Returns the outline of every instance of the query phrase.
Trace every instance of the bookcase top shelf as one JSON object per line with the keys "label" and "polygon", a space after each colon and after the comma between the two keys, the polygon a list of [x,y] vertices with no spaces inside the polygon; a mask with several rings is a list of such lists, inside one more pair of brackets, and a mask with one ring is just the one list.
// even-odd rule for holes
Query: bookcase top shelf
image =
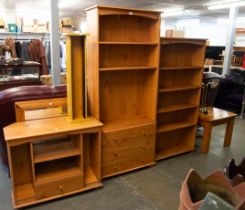
{"label": "bookcase top shelf", "polygon": [[203,43],[207,41],[206,39],[187,38],[173,37],[161,37],[161,43],[162,45],[167,44],[183,43],[183,44],[187,43],[185,44],[193,44],[202,45],[203,47]]}
{"label": "bookcase top shelf", "polygon": [[101,71],[113,71],[128,70],[153,70],[157,68],[156,66],[121,66],[119,67],[105,67],[98,69]]}
{"label": "bookcase top shelf", "polygon": [[133,11],[148,13],[159,14],[163,13],[159,11],[145,10],[133,8],[115,7],[117,6],[100,5],[95,5],[91,7],[90,7],[84,10],[87,11],[97,8],[102,9],[120,10]]}
{"label": "bookcase top shelf", "polygon": [[192,85],[194,86],[182,86],[176,87],[178,86],[172,87],[158,89],[160,90],[158,91],[159,93],[170,92],[183,91],[188,90],[192,90],[199,89],[202,87],[196,86]]}
{"label": "bookcase top shelf", "polygon": [[158,44],[154,42],[121,42],[105,41],[100,41],[99,43],[102,45],[154,45],[152,46],[156,45],[157,46]]}
{"label": "bookcase top shelf", "polygon": [[202,66],[174,66],[172,67],[160,67],[161,72],[162,71],[169,70],[200,70],[200,69],[204,67]]}

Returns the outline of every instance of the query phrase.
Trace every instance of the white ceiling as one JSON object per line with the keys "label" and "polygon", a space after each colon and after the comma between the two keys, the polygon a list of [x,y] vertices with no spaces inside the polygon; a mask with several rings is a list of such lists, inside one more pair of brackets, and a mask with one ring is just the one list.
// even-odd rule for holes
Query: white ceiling
{"label": "white ceiling", "polygon": [[[204,4],[211,2],[218,2],[214,0],[151,0],[153,1],[145,0],[60,0],[61,5],[60,12],[60,16],[81,16],[85,18],[86,14],[84,10],[85,9],[92,6],[97,4],[100,5],[105,5],[120,6],[134,8],[155,10],[159,10],[164,11],[164,8],[175,6],[183,6],[187,10],[192,10],[191,16],[218,16],[223,17],[228,15],[228,10],[208,11]],[[49,4],[49,0],[0,0],[0,8],[5,8],[12,11],[24,9],[28,9],[30,12],[34,10],[40,10],[47,11]],[[240,14],[245,14],[245,9],[244,7],[240,10]],[[183,19],[183,16],[179,17]]]}

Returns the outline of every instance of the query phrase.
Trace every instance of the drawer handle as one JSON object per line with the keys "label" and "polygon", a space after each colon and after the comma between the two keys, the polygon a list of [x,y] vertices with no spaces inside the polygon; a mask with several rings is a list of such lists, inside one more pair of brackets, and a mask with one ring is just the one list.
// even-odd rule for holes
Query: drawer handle
{"label": "drawer handle", "polygon": [[113,167],[114,171],[117,171],[117,167]]}
{"label": "drawer handle", "polygon": [[63,192],[63,186],[60,185],[58,188],[59,188],[60,192],[64,193]]}
{"label": "drawer handle", "polygon": [[114,153],[114,157],[117,158],[118,156],[118,154],[116,153]]}
{"label": "drawer handle", "polygon": [[117,143],[118,143],[118,140],[115,136],[114,138],[114,142]]}
{"label": "drawer handle", "polygon": [[146,133],[147,132],[142,132],[142,134],[145,138],[147,136]]}
{"label": "drawer handle", "polygon": [[141,146],[141,149],[145,151],[146,150],[145,146]]}

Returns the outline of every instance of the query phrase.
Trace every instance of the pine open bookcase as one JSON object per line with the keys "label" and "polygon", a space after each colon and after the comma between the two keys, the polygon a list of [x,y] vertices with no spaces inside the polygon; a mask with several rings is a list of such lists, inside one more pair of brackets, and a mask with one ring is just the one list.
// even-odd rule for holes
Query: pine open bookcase
{"label": "pine open bookcase", "polygon": [[180,154],[194,150],[196,128],[198,117],[198,110],[200,99],[202,77],[206,40],[198,39],[174,38],[161,38],[160,68],[159,75],[158,94],[157,117],[156,157],[157,161],[158,160]]}
{"label": "pine open bookcase", "polygon": [[104,125],[102,129],[102,176],[107,177],[150,165],[154,164],[155,160],[155,153],[156,105],[158,73],[158,66],[160,43],[160,12],[144,11],[114,7],[100,6],[87,9],[88,31],[89,34],[88,39],[87,53],[88,59],[88,97],[90,109],[93,117],[100,120]]}

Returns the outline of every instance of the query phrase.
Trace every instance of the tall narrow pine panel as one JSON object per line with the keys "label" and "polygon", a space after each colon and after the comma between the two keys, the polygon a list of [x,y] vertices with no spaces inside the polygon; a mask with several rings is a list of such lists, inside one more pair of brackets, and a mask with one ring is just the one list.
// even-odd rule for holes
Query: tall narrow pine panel
{"label": "tall narrow pine panel", "polygon": [[154,164],[155,160],[155,149],[156,119],[157,95],[158,71],[160,44],[160,13],[151,11],[145,11],[133,9],[99,6],[87,9],[88,33],[87,52],[88,62],[88,99],[90,111],[93,116],[103,122],[102,137],[102,176],[107,177],[129,171],[146,166]]}
{"label": "tall narrow pine panel", "polygon": [[198,39],[166,38],[161,38],[160,69],[159,73],[158,96],[157,119],[157,129],[156,152],[156,156],[157,160],[180,154],[194,150],[196,128],[198,117],[198,108],[200,99],[202,76],[204,60],[205,46],[206,41]]}
{"label": "tall narrow pine panel", "polygon": [[86,36],[79,34],[69,34],[66,39],[67,53],[67,87],[68,109],[68,116],[71,121],[80,121],[87,117],[87,100],[86,67],[85,50]]}

